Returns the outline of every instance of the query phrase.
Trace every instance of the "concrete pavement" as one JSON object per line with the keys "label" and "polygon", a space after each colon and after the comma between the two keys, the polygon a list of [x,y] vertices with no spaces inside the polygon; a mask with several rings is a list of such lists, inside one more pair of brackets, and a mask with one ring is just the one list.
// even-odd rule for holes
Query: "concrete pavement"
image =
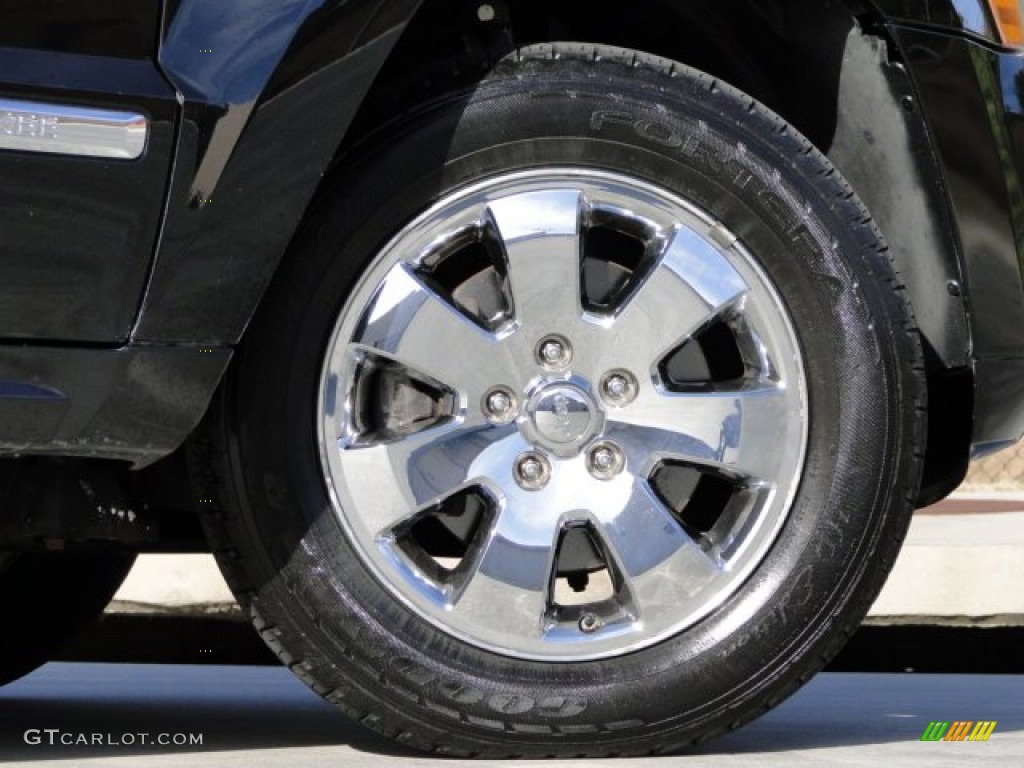
{"label": "concrete pavement", "polygon": [[[874,623],[1024,625],[1024,494],[984,494],[959,494],[944,504],[915,514],[903,551],[883,591],[868,616]],[[233,610],[234,601],[211,556],[205,555],[153,555],[140,557],[134,570],[115,598],[114,611],[170,613],[216,613]]]}
{"label": "concrete pavement", "polygon": [[1016,625],[1024,624],[1024,511],[991,513],[916,515],[896,564],[882,592],[868,616],[874,621],[953,624]]}
{"label": "concrete pavement", "polygon": [[[381,768],[456,768],[525,765],[546,768],[622,768],[624,760],[466,762],[431,758],[402,750],[339,715],[282,668],[82,664],[50,664],[25,679],[0,690],[0,760],[16,766],[43,766],[191,768],[239,766]],[[731,735],[684,755],[628,760],[629,768],[779,767],[884,765],[888,768],[1020,765],[1024,754],[1024,700],[1021,677],[1003,676],[822,674],[777,709]],[[919,738],[930,720],[997,720],[995,731],[987,743],[924,743]],[[59,746],[63,734],[102,734],[108,742],[125,742],[125,734],[201,735],[202,745],[180,746],[134,745]],[[58,729],[51,747],[44,729]]]}

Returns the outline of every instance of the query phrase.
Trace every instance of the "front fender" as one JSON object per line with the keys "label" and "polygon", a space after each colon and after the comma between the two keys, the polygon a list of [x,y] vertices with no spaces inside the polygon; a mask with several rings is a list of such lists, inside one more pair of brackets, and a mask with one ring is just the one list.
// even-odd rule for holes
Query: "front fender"
{"label": "front fender", "polygon": [[232,345],[239,340],[362,99],[421,0],[178,0],[169,4],[162,32],[160,66],[178,92],[183,112],[163,231],[142,309],[132,334],[134,343],[201,343],[205,346]]}

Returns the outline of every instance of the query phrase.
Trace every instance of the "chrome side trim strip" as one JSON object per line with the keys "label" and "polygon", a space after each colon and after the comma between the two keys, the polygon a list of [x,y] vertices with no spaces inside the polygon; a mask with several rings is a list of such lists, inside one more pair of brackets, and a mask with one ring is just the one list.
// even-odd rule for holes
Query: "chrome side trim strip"
{"label": "chrome side trim strip", "polygon": [[147,143],[149,124],[147,118],[136,113],[16,100],[0,99],[0,149],[120,159],[135,159],[141,156]]}

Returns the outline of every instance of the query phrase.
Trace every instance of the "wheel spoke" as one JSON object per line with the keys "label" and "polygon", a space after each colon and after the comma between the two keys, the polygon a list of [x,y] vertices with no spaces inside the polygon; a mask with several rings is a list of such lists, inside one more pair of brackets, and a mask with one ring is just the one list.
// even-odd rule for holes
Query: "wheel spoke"
{"label": "wheel spoke", "polygon": [[551,575],[557,527],[550,517],[511,512],[506,509],[500,513],[493,529],[455,601],[455,614],[472,614],[474,620],[497,632],[507,631],[510,626],[532,638],[541,637],[551,597]]}
{"label": "wheel spoke", "polygon": [[476,324],[426,284],[407,263],[399,263],[390,272],[364,313],[353,343],[356,348],[370,349],[428,376],[465,395],[473,403],[490,384],[508,381],[511,374],[510,363],[497,337]]}
{"label": "wheel spoke", "polygon": [[618,482],[630,486],[624,503],[615,503],[616,493],[607,495],[608,503],[593,510],[598,522],[598,533],[609,550],[623,585],[623,595],[627,603],[626,607],[638,614],[637,618],[649,618],[679,605],[683,600],[693,597],[721,572],[719,565],[692,540],[653,491],[645,478],[624,476]]}
{"label": "wheel spoke", "polygon": [[577,168],[537,168],[491,176],[447,194],[397,232],[367,271],[338,315],[320,383],[320,455],[332,507],[357,555],[394,599],[437,629],[490,654],[557,663],[614,658],[665,641],[702,620],[753,575],[784,523],[800,480],[807,443],[807,386],[795,330],[772,284],[741,241],[726,242],[724,229],[711,229],[712,217],[664,190],[628,175]]}
{"label": "wheel spoke", "polygon": [[532,334],[541,334],[560,330],[579,318],[581,313],[581,288],[580,193],[576,190],[546,190],[519,194],[492,201],[489,205],[489,212],[503,244],[507,260],[507,270],[517,325]]}
{"label": "wheel spoke", "polygon": [[653,369],[668,353],[677,348],[695,332],[747,293],[748,287],[741,276],[722,254],[706,240],[686,227],[677,231],[667,246],[649,268],[642,282],[619,310],[609,329],[612,336],[605,345],[623,358],[621,362],[641,371]]}
{"label": "wheel spoke", "polygon": [[642,463],[648,471],[660,460],[670,458],[717,467],[752,481],[769,481],[775,478],[784,452],[779,449],[789,433],[788,427],[799,423],[802,417],[797,399],[789,396],[787,390],[777,385],[766,383],[735,390],[685,393],[659,392],[649,385],[632,405],[613,414],[607,430],[608,438],[619,441],[630,460]]}
{"label": "wheel spoke", "polygon": [[496,427],[478,424],[449,424],[429,429],[397,441],[366,446],[340,446],[345,483],[359,510],[360,521],[373,537],[389,530],[421,509],[446,498],[475,481],[488,476],[486,454],[501,452],[503,441],[513,441],[517,450],[521,441],[513,426]]}

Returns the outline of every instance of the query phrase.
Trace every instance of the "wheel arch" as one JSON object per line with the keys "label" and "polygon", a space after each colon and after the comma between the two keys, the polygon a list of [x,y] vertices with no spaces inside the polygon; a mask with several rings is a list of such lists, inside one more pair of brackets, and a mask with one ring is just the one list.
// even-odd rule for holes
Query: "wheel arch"
{"label": "wheel arch", "polygon": [[[816,238],[814,247],[789,233],[800,229],[801,209],[786,198],[789,226],[751,199],[760,221],[775,233],[763,251],[781,272],[810,283],[804,298],[787,304],[806,319],[802,327],[828,327],[849,340],[849,355],[832,342],[831,332],[804,334],[820,353],[815,359],[818,402],[843,411],[859,437],[837,436],[831,414],[822,419],[816,455],[823,463],[808,470],[804,487],[813,498],[801,508],[820,524],[803,517],[770,550],[786,562],[748,584],[760,593],[766,616],[751,621],[754,606],[737,602],[735,613],[724,616],[725,627],[698,625],[707,634],[693,637],[686,651],[663,661],[640,656],[641,651],[624,655],[639,673],[635,701],[642,707],[670,700],[669,713],[640,711],[637,728],[655,722],[659,728],[677,713],[696,712],[702,723],[712,722],[709,700],[717,707],[729,700],[721,691],[748,692],[761,698],[750,712],[777,701],[769,686],[781,685],[779,675],[788,675],[794,686],[831,655],[848,633],[842,627],[855,626],[874,597],[893,558],[910,513],[909,493],[917,486],[924,416],[919,408],[923,391],[919,361],[922,359],[912,320],[866,212],[810,145],[757,105],[751,107],[730,88],[715,87],[711,79],[675,70],[665,60],[602,46],[537,45],[504,63],[496,77],[506,73],[509,90],[492,89],[490,82],[478,94],[472,125],[462,100],[453,98],[442,104],[443,119],[411,123],[406,135],[427,134],[425,141],[394,141],[363,167],[365,188],[355,183],[336,188],[335,206],[322,205],[303,242],[317,254],[297,252],[285,265],[278,293],[253,329],[264,343],[248,344],[239,359],[233,403],[215,413],[205,450],[198,440],[195,463],[215,468],[199,491],[213,500],[207,519],[231,582],[259,625],[281,628],[272,640],[287,663],[302,661],[306,681],[357,712],[360,718],[379,712],[381,700],[396,710],[422,708],[414,722],[373,720],[402,739],[416,739],[416,724],[427,747],[433,737],[425,730],[439,721],[444,749],[459,747],[448,712],[459,713],[463,732],[477,730],[460,743],[464,749],[479,752],[482,746],[474,740],[551,741],[544,749],[571,752],[578,737],[587,753],[601,749],[599,729],[578,728],[632,714],[611,683],[626,678],[623,670],[597,667],[567,677],[598,681],[595,694],[577,685],[583,706],[572,707],[572,730],[554,731],[548,712],[534,712],[534,703],[550,701],[546,691],[522,683],[551,685],[555,669],[524,670],[524,661],[490,654],[483,664],[449,635],[438,637],[423,622],[414,625],[392,598],[372,604],[362,599],[358,621],[338,615],[342,596],[378,594],[381,582],[364,570],[357,555],[343,549],[342,531],[325,501],[322,475],[306,423],[317,406],[310,394],[322,368],[324,328],[335,321],[341,296],[350,295],[352,284],[327,279],[349,269],[349,278],[359,280],[356,265],[380,253],[380,244],[435,199],[438,188],[460,191],[475,179],[489,179],[504,166],[479,156],[494,147],[507,150],[501,159],[516,170],[522,167],[520,149],[539,138],[560,136],[568,140],[538,158],[553,165],[573,156],[595,108],[585,98],[569,99],[565,84],[590,81],[594,57],[602,60],[596,69],[618,82],[616,98],[631,99],[630,60],[668,87],[674,71],[690,88],[679,90],[675,99],[693,98],[695,93],[722,106],[719,116],[703,110],[709,124],[731,116],[736,123],[758,120],[739,133],[718,133],[738,139],[759,129],[778,157],[797,157],[807,191],[824,220],[838,235],[846,269],[830,270],[822,293],[816,275],[799,267],[812,261],[828,269],[834,262],[829,243]],[[719,189],[704,186],[708,175],[729,187],[732,180],[722,167],[701,161],[694,175],[686,164],[662,150],[669,164],[661,172],[646,161],[651,146],[618,157],[620,170],[630,174],[642,166],[641,178],[663,178],[665,185],[686,194],[687,187],[714,210]],[[849,482],[835,482],[835,495],[823,502],[810,486],[836,477],[834,457],[846,457]],[[694,658],[693,683],[674,678],[653,698],[658,671],[682,670]],[[741,680],[708,678],[706,671],[726,656],[733,675],[749,664]],[[546,89],[550,102],[529,91],[532,77],[549,73],[558,87]],[[636,96],[647,117],[655,120],[659,103],[650,86]],[[474,167],[460,170],[431,165],[436,157],[473,158]],[[602,136],[590,142],[590,164],[600,165],[609,148]],[[410,636],[389,647],[372,643],[389,637],[392,629],[410,627]],[[839,322],[826,295],[850,311],[837,314],[860,318],[856,323]],[[884,402],[892,419],[858,417]],[[787,261],[786,239],[809,258]],[[823,363],[834,359],[849,376],[830,386],[836,367]],[[435,694],[446,697],[443,714],[428,712]],[[858,364],[877,359],[887,368],[887,388],[874,366]],[[476,691],[479,684],[487,693],[452,700],[449,691]],[[731,636],[732,628],[750,620],[751,635]],[[610,103],[599,89],[580,89],[600,104]],[[669,694],[689,690],[695,702],[675,702]],[[752,245],[767,244],[738,218]],[[402,687],[391,703],[380,681]],[[887,324],[884,337],[871,332],[872,317]],[[569,129],[553,105],[563,104],[575,128]],[[337,658],[338,649],[354,649],[358,656],[350,662]],[[866,278],[858,288],[845,279],[852,269]],[[559,70],[558,55],[575,61],[574,71]],[[864,401],[865,411],[837,407],[846,402]],[[758,167],[769,189],[774,175],[763,164]],[[462,140],[450,145],[450,126],[466,126],[454,134]],[[297,310],[310,308],[319,316],[299,319]],[[686,126],[694,117],[679,109],[679,124]],[[831,292],[832,278],[850,290]],[[739,712],[730,711],[726,724],[739,722]],[[449,676],[448,663],[459,666],[460,676]],[[419,688],[408,688],[411,674],[420,679]],[[377,696],[377,706],[354,695]],[[532,754],[513,742],[514,754]],[[808,666],[797,665],[794,656],[803,654]],[[718,141],[714,146],[727,155],[729,146]],[[841,585],[827,576],[828,569],[840,576]],[[623,131],[622,143],[639,143]],[[702,688],[704,680],[719,686],[720,690]],[[377,485],[376,472],[361,475]],[[809,322],[803,312],[821,311]],[[261,430],[290,430],[287,436]],[[877,498],[877,507],[860,499]],[[317,638],[332,632],[325,645]],[[262,418],[237,418],[245,412]],[[251,428],[244,436],[234,426]],[[566,684],[554,678],[555,691]],[[900,465],[899,478],[888,472]],[[864,312],[866,302],[879,311]],[[508,672],[512,688],[500,676]]]}
{"label": "wheel arch", "polygon": [[650,11],[640,16],[619,0],[565,0],[555,6],[511,0],[488,3],[426,0],[415,14],[371,88],[335,158],[338,164],[369,135],[402,116],[411,99],[477,83],[500,56],[520,45],[561,40],[575,40],[630,48],[688,64],[734,85],[768,105],[807,136],[833,162],[862,199],[885,236],[910,295],[926,351],[930,407],[928,451],[920,504],[930,503],[948,494],[964,479],[970,455],[974,381],[970,358],[970,339],[957,232],[938,163],[911,78],[885,31],[885,18],[860,3],[792,5],[781,1],[720,4],[707,0],[689,3],[655,0]]}

